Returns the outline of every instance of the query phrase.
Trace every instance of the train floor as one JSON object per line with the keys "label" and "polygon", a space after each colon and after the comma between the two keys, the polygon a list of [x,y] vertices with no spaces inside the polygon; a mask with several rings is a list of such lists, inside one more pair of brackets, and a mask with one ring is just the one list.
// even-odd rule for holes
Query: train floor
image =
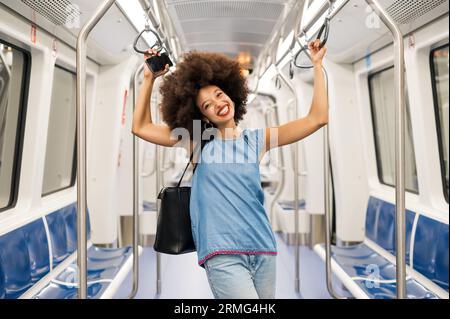
{"label": "train floor", "polygon": [[[156,254],[151,247],[145,247],[140,259],[139,272],[140,276],[138,292],[134,298],[143,299],[209,299],[213,298],[204,269],[197,264],[197,256],[195,252],[176,256],[161,254],[161,293],[156,295]],[[295,247],[287,245],[278,234],[276,234],[278,249],[277,262],[276,299],[327,299],[331,298],[326,288],[325,271],[325,265],[316,253],[306,247],[300,247],[300,279],[301,291],[299,295],[295,291]],[[132,274],[130,273],[117,292],[114,298],[128,298],[132,284]]]}

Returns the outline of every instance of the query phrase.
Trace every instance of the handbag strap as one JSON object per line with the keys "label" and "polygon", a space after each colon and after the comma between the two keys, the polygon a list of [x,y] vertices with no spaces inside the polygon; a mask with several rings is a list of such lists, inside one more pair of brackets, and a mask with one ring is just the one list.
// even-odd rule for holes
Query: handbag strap
{"label": "handbag strap", "polygon": [[[190,163],[192,162],[194,154],[194,149],[190,157],[190,159],[185,168],[176,187],[180,187],[182,180]],[[208,141],[201,140],[201,144],[200,155],[204,147]],[[195,170],[197,167],[197,165],[194,165],[193,173],[194,175]]]}

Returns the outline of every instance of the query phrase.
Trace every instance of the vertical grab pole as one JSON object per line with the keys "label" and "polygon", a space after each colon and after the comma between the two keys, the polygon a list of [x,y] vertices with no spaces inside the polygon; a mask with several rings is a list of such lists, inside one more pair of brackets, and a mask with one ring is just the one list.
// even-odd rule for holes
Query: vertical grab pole
{"label": "vertical grab pole", "polygon": [[[161,184],[161,167],[160,158],[161,156],[160,151],[160,147],[157,145],[155,145],[156,173],[155,179],[156,185],[156,189],[157,193],[160,188]],[[162,288],[161,281],[161,253],[157,252],[156,253],[156,295],[160,296],[161,292],[161,286]],[[156,216],[156,220],[158,220],[159,214],[159,206],[160,204],[158,200],[158,195],[156,195],[156,210],[157,214]]]}
{"label": "vertical grab pole", "polygon": [[[328,125],[326,125],[323,130],[324,138],[323,148],[324,154],[324,161],[323,165],[324,169],[324,197],[325,219],[325,248],[326,254],[325,258],[326,276],[326,281],[327,289],[329,293],[333,298],[338,299],[353,299],[338,295],[334,290],[332,283],[331,255],[331,235],[332,231],[331,222],[332,217],[330,205],[331,184],[330,165],[329,138],[329,132]],[[327,102],[329,105],[329,86],[328,75],[326,71],[325,67],[321,67],[325,76],[326,82],[327,98]]]}
{"label": "vertical grab pole", "polygon": [[[159,146],[155,144],[155,167],[156,171],[155,172],[156,194],[155,198],[156,203],[157,219],[159,218],[160,205],[160,201],[158,199],[159,192],[162,184],[161,161],[161,151]],[[156,295],[159,296],[162,290],[161,269],[161,253],[156,252]],[[158,106],[156,106],[154,115],[155,119],[155,123],[159,122],[160,115]],[[151,108],[151,104],[149,107]]]}
{"label": "vertical grab pole", "polygon": [[396,247],[397,251],[396,260],[396,276],[397,298],[403,300],[406,296],[406,271],[405,254],[406,250],[405,227],[405,146],[405,135],[404,131],[405,123],[405,110],[406,106],[404,92],[405,81],[404,74],[404,47],[403,36],[398,26],[385,10],[379,3],[378,0],[365,0],[380,18],[392,34],[394,42],[395,60],[395,106],[395,169],[396,191],[395,199],[396,203]]}
{"label": "vertical grab pole", "polygon": [[86,185],[87,179],[86,162],[86,153],[87,151],[86,142],[86,65],[87,37],[95,26],[101,19],[108,10],[115,2],[115,0],[105,0],[96,10],[94,14],[82,28],[79,33],[77,40],[76,63],[77,72],[76,93],[77,136],[77,254],[78,276],[78,299],[87,299],[87,244],[86,221],[87,197],[87,189]]}
{"label": "vertical grab pole", "polygon": [[[300,255],[299,238],[299,231],[298,227],[299,219],[299,201],[298,197],[299,191],[299,187],[298,178],[299,174],[298,160],[299,156],[298,151],[298,143],[293,143],[294,151],[294,189],[294,208],[295,216],[294,220],[295,224],[294,228],[295,234],[295,291],[300,294],[300,264],[299,259]],[[294,87],[282,72],[276,64],[274,64],[276,68],[278,74],[281,78],[286,84],[292,92],[294,96],[295,108],[295,119],[299,118],[298,105],[298,98]]]}
{"label": "vertical grab pole", "polygon": [[[152,6],[148,0],[139,0],[142,7],[151,21],[152,25],[156,30],[158,34],[162,36],[162,40],[167,48],[169,55],[172,55],[173,61],[177,61],[171,49],[170,42],[166,36],[162,31],[161,27],[162,23],[158,21],[154,12]],[[160,187],[160,181],[161,177],[160,172],[160,155],[159,146],[155,145],[155,169],[156,197],[155,195],[157,215],[159,211],[159,203],[157,198]],[[156,293],[158,296],[161,292],[161,254],[158,252],[156,252]],[[157,109],[155,116],[155,122],[157,122],[159,117],[159,113]],[[155,4],[158,5],[157,1]]]}
{"label": "vertical grab pole", "polygon": [[[128,298],[130,299],[134,298],[137,293],[139,284],[139,141],[137,137],[133,134],[133,233],[133,241],[132,245],[133,251],[133,279],[132,290]],[[138,76],[144,67],[143,63],[135,72],[133,78],[133,114],[135,110],[137,90],[138,80]]]}

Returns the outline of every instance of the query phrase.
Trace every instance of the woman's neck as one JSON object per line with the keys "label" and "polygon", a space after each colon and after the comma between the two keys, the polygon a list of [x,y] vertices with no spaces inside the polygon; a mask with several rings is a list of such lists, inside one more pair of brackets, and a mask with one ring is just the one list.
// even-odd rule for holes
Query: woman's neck
{"label": "woman's neck", "polygon": [[234,139],[239,137],[240,135],[240,133],[236,125],[233,119],[232,121],[228,122],[222,126],[217,127],[218,131],[219,129],[220,134],[219,138],[222,139]]}

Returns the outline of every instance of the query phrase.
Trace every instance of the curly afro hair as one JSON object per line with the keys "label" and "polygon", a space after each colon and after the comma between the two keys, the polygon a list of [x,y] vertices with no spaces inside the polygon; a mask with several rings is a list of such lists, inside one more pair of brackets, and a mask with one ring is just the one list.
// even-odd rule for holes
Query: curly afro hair
{"label": "curly afro hair", "polygon": [[161,108],[163,120],[172,129],[179,127],[187,128],[192,138],[193,134],[193,120],[202,120],[203,116],[196,104],[196,100],[199,90],[203,87],[210,85],[215,85],[225,92],[235,104],[235,110],[234,119],[237,124],[243,117],[246,112],[246,108],[247,98],[249,93],[246,80],[241,74],[241,68],[239,63],[222,54],[216,53],[191,51],[183,55],[182,61],[178,63],[175,72],[166,75],[160,88],[162,96]]}

